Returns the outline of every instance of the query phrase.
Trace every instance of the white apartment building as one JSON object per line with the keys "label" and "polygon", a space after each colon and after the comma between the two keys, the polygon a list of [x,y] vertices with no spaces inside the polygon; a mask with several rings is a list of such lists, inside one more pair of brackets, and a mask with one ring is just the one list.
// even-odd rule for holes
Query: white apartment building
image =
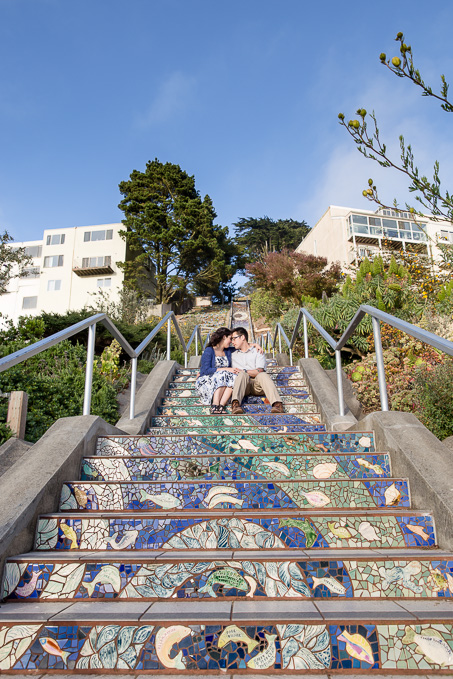
{"label": "white apartment building", "polygon": [[71,310],[79,310],[94,303],[94,294],[100,289],[108,291],[110,299],[116,301],[124,280],[124,274],[116,264],[130,258],[125,240],[119,236],[119,231],[125,227],[120,223],[45,230],[42,240],[13,243],[10,247],[24,247],[26,253],[32,257],[32,265],[28,266],[26,276],[13,278],[9,283],[7,293],[0,296],[0,312],[16,322],[21,315],[38,315],[42,312],[66,313]]}
{"label": "white apartment building", "polygon": [[375,211],[336,206],[330,206],[296,249],[297,252],[304,252],[327,258],[329,264],[338,260],[342,266],[356,264],[366,256],[371,259],[380,252],[398,251],[403,250],[423,254],[438,259],[441,254],[436,244],[438,240],[453,243],[453,225],[449,222],[435,221],[428,216],[414,218],[410,212],[399,212],[389,209],[380,209]]}

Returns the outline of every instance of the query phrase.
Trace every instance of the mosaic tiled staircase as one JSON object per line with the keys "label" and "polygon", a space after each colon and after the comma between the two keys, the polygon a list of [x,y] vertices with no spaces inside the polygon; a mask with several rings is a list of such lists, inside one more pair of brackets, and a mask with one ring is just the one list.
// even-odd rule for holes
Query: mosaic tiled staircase
{"label": "mosaic tiled staircase", "polygon": [[407,480],[392,478],[389,454],[374,451],[373,433],[328,433],[320,422],[308,390],[296,368],[270,368],[285,403],[286,415],[270,415],[270,406],[254,396],[246,405],[244,416],[209,417],[195,395],[193,371],[178,371],[147,436],[100,438],[95,456],[83,460],[80,480],[63,485],[59,513],[39,518],[34,552],[8,560],[2,588],[8,603],[0,607],[0,671],[17,673],[120,672],[235,676],[240,674],[369,673],[442,674],[453,668],[453,618],[449,602],[453,589],[453,556],[438,550],[431,513],[412,509]]}

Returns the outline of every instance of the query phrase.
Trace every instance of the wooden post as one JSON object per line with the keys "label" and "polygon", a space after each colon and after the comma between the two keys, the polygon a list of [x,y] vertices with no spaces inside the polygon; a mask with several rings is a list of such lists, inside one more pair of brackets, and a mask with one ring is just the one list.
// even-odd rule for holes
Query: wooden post
{"label": "wooden post", "polygon": [[27,393],[23,391],[12,391],[10,394],[7,418],[7,424],[13,432],[15,437],[24,440],[25,438],[26,419],[27,415],[28,397]]}

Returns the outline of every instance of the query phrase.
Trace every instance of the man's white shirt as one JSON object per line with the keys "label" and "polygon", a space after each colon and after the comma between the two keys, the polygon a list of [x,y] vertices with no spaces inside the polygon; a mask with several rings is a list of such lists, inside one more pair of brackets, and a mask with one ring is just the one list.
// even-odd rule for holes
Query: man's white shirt
{"label": "man's white shirt", "polygon": [[261,368],[264,370],[266,369],[266,359],[263,353],[260,353],[255,347],[251,347],[245,352],[237,350],[232,353],[232,367],[242,370],[253,370]]}

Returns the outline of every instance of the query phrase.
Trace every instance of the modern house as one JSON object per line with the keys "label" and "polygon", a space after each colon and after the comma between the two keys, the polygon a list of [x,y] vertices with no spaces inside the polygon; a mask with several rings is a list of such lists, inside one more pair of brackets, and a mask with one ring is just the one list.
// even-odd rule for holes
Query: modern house
{"label": "modern house", "polygon": [[421,218],[408,212],[400,212],[390,209],[380,209],[375,211],[336,206],[330,206],[296,249],[297,252],[305,252],[327,258],[329,264],[338,260],[344,266],[357,263],[365,257],[372,258],[380,252],[402,251],[415,252],[438,259],[441,254],[436,244],[439,240],[453,243],[453,226],[450,222],[436,221],[428,216]]}
{"label": "modern house", "polygon": [[[22,277],[15,277],[9,283],[7,292],[0,297],[1,313],[16,322],[21,315],[39,315],[42,311],[64,313],[70,310],[78,310],[94,303],[94,296],[99,289],[107,291],[111,300],[116,301],[124,280],[124,275],[117,263],[133,259],[133,255],[129,250],[125,241],[118,232],[125,227],[120,223],[45,230],[41,241],[14,242],[10,247],[24,247],[26,252],[32,259],[32,264],[28,266]],[[149,285],[149,297],[153,296],[155,285],[150,276]]]}

